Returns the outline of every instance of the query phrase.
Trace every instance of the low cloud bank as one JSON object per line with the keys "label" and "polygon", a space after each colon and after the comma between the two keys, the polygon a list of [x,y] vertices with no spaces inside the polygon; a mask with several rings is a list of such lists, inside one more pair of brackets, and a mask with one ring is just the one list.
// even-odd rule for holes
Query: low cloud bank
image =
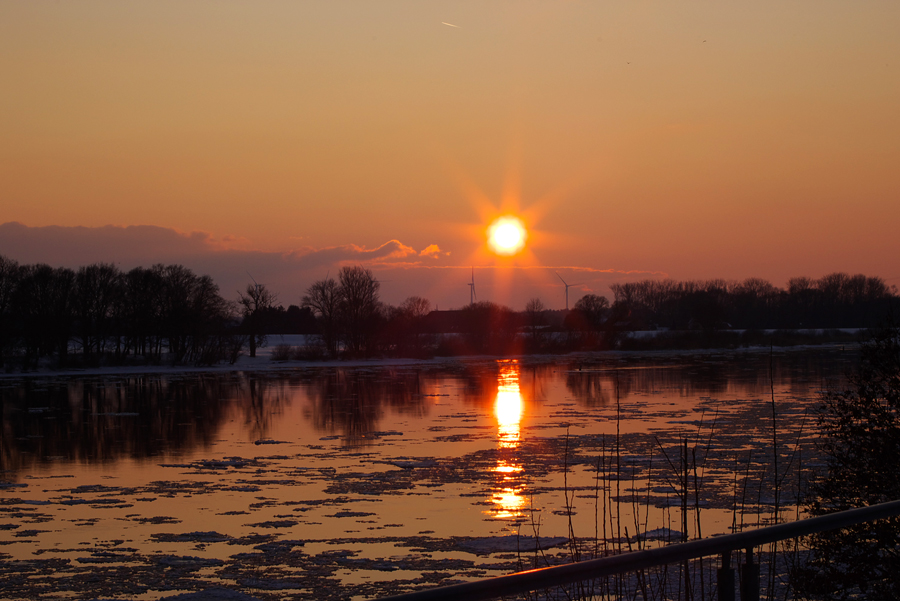
{"label": "low cloud bank", "polygon": [[[390,240],[373,249],[353,244],[318,249],[306,247],[286,252],[267,252],[229,248],[227,240],[218,240],[205,232],[183,233],[170,228],[143,225],[133,226],[72,227],[58,226],[31,227],[17,222],[0,223],[0,253],[23,264],[43,263],[74,268],[98,262],[114,263],[123,270],[160,263],[176,263],[185,265],[196,272],[213,276],[227,298],[230,290],[243,289],[251,274],[257,281],[265,282],[279,294],[283,304],[297,304],[306,288],[315,280],[324,277],[329,270],[334,274],[341,265],[377,263],[381,265],[419,256],[421,252],[397,240]],[[430,245],[424,252],[438,246]]]}

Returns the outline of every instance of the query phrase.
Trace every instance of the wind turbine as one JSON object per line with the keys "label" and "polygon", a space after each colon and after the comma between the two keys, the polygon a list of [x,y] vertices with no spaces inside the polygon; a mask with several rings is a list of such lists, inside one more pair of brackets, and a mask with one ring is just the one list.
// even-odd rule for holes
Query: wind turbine
{"label": "wind turbine", "polygon": [[580,283],[573,284],[569,284],[565,282],[562,277],[557,273],[559,272],[555,272],[556,274],[563,283],[565,287],[566,308],[567,312],[569,309],[568,294],[568,290],[570,286],[580,285]]}
{"label": "wind turbine", "polygon": [[475,304],[474,303],[477,298],[475,291],[474,272],[474,267],[472,267],[471,281],[468,285],[470,288],[470,306]]}
{"label": "wind turbine", "polygon": [[258,292],[261,285],[256,281],[250,273],[251,272],[247,271],[248,276],[250,277],[254,284],[256,290],[258,294]]}

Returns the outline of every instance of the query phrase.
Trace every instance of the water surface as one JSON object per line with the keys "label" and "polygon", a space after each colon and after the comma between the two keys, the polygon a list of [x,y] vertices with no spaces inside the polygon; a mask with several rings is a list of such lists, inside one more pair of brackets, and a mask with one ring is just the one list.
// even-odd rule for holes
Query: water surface
{"label": "water surface", "polygon": [[[562,543],[574,533],[585,553],[608,552],[731,531],[772,521],[777,502],[781,519],[794,518],[794,500],[806,472],[819,464],[812,443],[816,423],[809,411],[820,391],[845,371],[854,354],[837,349],[696,354],[601,355],[540,360],[478,360],[384,368],[311,368],[259,372],[6,379],[0,381],[3,416],[0,485],[0,595],[10,599],[43,596],[154,598],[220,584],[262,597],[336,598],[361,597],[532,567],[536,540],[551,558],[571,553]],[[683,512],[685,470],[690,491],[688,512]]]}

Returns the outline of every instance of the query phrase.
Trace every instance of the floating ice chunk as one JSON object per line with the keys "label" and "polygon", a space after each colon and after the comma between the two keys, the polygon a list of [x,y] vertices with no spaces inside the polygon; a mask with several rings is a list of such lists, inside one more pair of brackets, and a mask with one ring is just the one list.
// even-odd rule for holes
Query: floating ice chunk
{"label": "floating ice chunk", "polygon": [[295,520],[271,520],[269,521],[260,522],[256,523],[248,524],[246,525],[252,527],[267,528],[286,528],[295,526],[300,523]]}
{"label": "floating ice chunk", "polygon": [[176,556],[168,555],[160,557],[157,561],[158,564],[167,567],[184,568],[192,570],[212,566],[217,566],[224,565],[224,561],[219,559],[211,558],[205,558],[190,556]]}
{"label": "floating ice chunk", "polygon": [[167,542],[199,542],[203,543],[226,542],[232,540],[232,537],[213,531],[197,531],[178,534],[160,533],[151,535],[152,540]]}
{"label": "floating ice chunk", "polygon": [[123,506],[121,507],[132,506],[124,501],[126,500],[113,498],[93,499],[83,499],[67,498],[59,501],[60,504],[67,505],[86,505],[99,506],[103,505],[108,506]]}
{"label": "floating ice chunk", "polygon": [[268,542],[255,546],[254,549],[261,551],[266,554],[290,553],[294,547],[300,547],[305,546],[306,541],[296,540],[281,540],[277,541]]}
{"label": "floating ice chunk", "polygon": [[538,549],[546,549],[563,545],[568,543],[568,537],[540,537],[509,535],[507,536],[466,539],[459,541],[458,548],[463,551],[479,555],[500,552],[522,551],[526,552]]}
{"label": "floating ice chunk", "polygon": [[254,462],[251,460],[244,459],[240,457],[227,457],[220,460],[201,460],[187,464],[158,464],[162,467],[187,468],[212,469],[242,468]]}
{"label": "floating ice chunk", "polygon": [[344,510],[330,515],[326,515],[325,517],[343,518],[356,517],[365,517],[369,516],[376,515],[375,513]]}
{"label": "floating ice chunk", "polygon": [[240,585],[250,588],[254,588],[268,590],[303,589],[309,586],[298,582],[294,582],[287,580],[265,579],[251,578],[249,579],[243,579],[239,581]]}
{"label": "floating ice chunk", "polygon": [[432,459],[396,459],[394,460],[390,460],[383,462],[392,465],[405,469],[436,467],[438,466],[438,462]]}
{"label": "floating ice chunk", "polygon": [[644,540],[682,541],[684,533],[664,527],[660,527],[635,536],[631,537],[631,542],[635,542],[639,539]]}
{"label": "floating ice chunk", "polygon": [[133,554],[127,554],[101,551],[93,553],[91,557],[84,557],[76,558],[75,561],[79,563],[88,564],[117,563],[127,562],[133,560],[134,558]]}
{"label": "floating ice chunk", "polygon": [[257,597],[253,597],[238,591],[231,590],[223,588],[215,588],[205,591],[188,593],[184,593],[172,596],[165,597],[160,601],[260,601]]}

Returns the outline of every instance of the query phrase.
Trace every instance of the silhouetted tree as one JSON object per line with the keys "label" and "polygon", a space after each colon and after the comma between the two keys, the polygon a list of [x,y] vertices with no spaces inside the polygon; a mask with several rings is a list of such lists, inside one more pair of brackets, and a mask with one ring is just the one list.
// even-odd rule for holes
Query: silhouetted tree
{"label": "silhouetted tree", "polygon": [[425,317],[430,313],[430,303],[427,299],[417,296],[411,296],[404,300],[393,316],[392,325],[398,328],[401,334],[399,341],[401,347],[411,347],[413,352],[417,356],[421,354],[423,349],[424,323]]}
{"label": "silhouetted tree", "polygon": [[302,306],[310,309],[318,320],[321,334],[326,351],[332,357],[336,355],[340,324],[341,294],[338,284],[334,279],[326,277],[326,279],[320,280],[311,285],[302,300]]}
{"label": "silhouetted tree", "polygon": [[56,269],[44,264],[23,267],[22,275],[13,298],[13,306],[21,321],[25,352],[25,365],[35,367],[40,357],[50,355],[55,351],[58,355],[58,363],[64,366],[68,353],[68,345],[71,334],[73,317],[73,306],[71,300],[75,277],[73,270],[62,268]]}
{"label": "silhouetted tree", "polygon": [[289,305],[285,312],[283,333],[296,334],[315,334],[319,331],[314,315],[309,307],[301,307],[297,305]]}
{"label": "silhouetted tree", "polygon": [[460,311],[460,317],[462,321],[466,344],[470,352],[481,354],[503,355],[519,353],[520,349],[518,344],[517,335],[520,321],[517,316],[510,308],[486,301],[481,301],[468,306]]}
{"label": "silhouetted tree", "polygon": [[[218,286],[209,275],[196,276],[191,290],[190,301],[191,326],[187,330],[190,344],[188,348],[187,361],[200,364],[211,364],[219,361],[232,353],[231,349],[226,347],[226,328],[235,318],[233,306],[220,295]],[[178,358],[179,362],[186,359]]]}
{"label": "silhouetted tree", "polygon": [[772,311],[779,301],[779,290],[766,280],[759,278],[749,278],[740,283],[729,286],[728,293],[730,300],[727,304],[725,320],[735,327],[747,329],[758,329],[774,323]]}
{"label": "silhouetted tree", "polygon": [[181,265],[155,265],[149,269],[138,267],[123,275],[114,265],[100,263],[82,267],[78,271],[41,264],[20,267],[4,257],[0,257],[0,355],[6,356],[7,349],[22,354],[25,369],[35,367],[41,358],[53,355],[60,366],[66,364],[72,342],[79,343],[84,360],[95,362],[108,357],[112,351],[117,361],[134,354],[157,361],[161,358],[164,343],[168,346],[170,360],[177,363],[217,361],[223,354],[227,327],[234,317],[232,306],[219,295],[217,286],[209,276],[199,276]]}
{"label": "silhouetted tree", "polygon": [[608,301],[605,297],[593,294],[588,294],[583,296],[575,303],[574,308],[566,315],[564,326],[569,333],[570,343],[577,340],[577,346],[584,349],[594,349],[601,345],[601,333],[605,329],[610,309]]}
{"label": "silhouetted tree", "polygon": [[263,331],[263,318],[266,312],[273,308],[277,298],[276,294],[269,291],[265,285],[253,283],[247,285],[245,293],[239,295],[239,303],[243,319],[242,328],[248,337],[250,358],[255,358],[257,346],[265,346],[266,337]]}
{"label": "silhouetted tree", "polygon": [[610,307],[609,302],[605,297],[593,294],[586,294],[574,304],[574,309],[582,313],[590,326],[595,331],[600,331],[607,317]]}
{"label": "silhouetted tree", "polygon": [[16,262],[0,254],[0,367],[4,366],[4,360],[6,353],[13,343],[14,339],[14,326],[13,297],[18,287],[21,274],[21,267]]}
{"label": "silhouetted tree", "polygon": [[102,354],[110,332],[114,309],[117,303],[121,303],[122,285],[122,275],[114,265],[99,263],[80,268],[76,273],[74,296],[73,300],[77,334],[81,341],[82,352],[88,360],[94,352]]}
{"label": "silhouetted tree", "polygon": [[730,282],[718,279],[701,281],[648,280],[610,285],[616,302],[627,308],[627,329],[644,329],[656,325],[674,329],[692,329],[715,330],[723,328],[815,328],[872,327],[888,314],[890,304],[896,297],[896,289],[889,287],[880,278],[834,273],[815,280],[808,278],[792,278],[786,290],[780,289],[763,279],[750,278],[742,282]]}
{"label": "silhouetted tree", "polygon": [[684,305],[689,316],[688,325],[689,329],[717,330],[728,326],[725,320],[726,303],[723,289],[716,286],[700,289],[696,289],[684,297]]}
{"label": "silhouetted tree", "polygon": [[167,343],[170,360],[175,363],[193,362],[210,363],[226,353],[221,347],[223,330],[232,317],[230,305],[220,296],[218,287],[209,276],[198,276],[182,265],[159,265],[152,266],[149,274],[139,272],[135,274],[136,283],[140,285],[157,284],[160,288],[145,308],[151,317],[146,320],[146,313],[139,316],[142,321],[150,321],[151,342],[156,343],[155,356],[159,359],[163,340]]}
{"label": "silhouetted tree", "polygon": [[158,264],[152,268],[160,273],[162,283],[161,314],[162,337],[167,341],[170,355],[174,358],[174,362],[181,362],[187,354],[187,334],[192,316],[192,294],[195,283],[195,276],[191,270],[181,265],[164,265]]}
{"label": "silhouetted tree", "polygon": [[430,301],[424,298],[417,296],[411,296],[404,300],[401,306],[402,310],[413,319],[420,319],[425,317],[430,312],[431,308]]}
{"label": "silhouetted tree", "polygon": [[378,295],[379,284],[370,270],[359,266],[345,266],[338,272],[339,282],[340,314],[343,327],[342,330],[347,350],[355,356],[365,352],[370,352],[380,313],[380,306]]}
{"label": "silhouetted tree", "polygon": [[542,301],[538,298],[532,298],[527,303],[525,309],[526,316],[531,333],[531,340],[532,350],[536,351],[541,348],[542,344],[539,338],[540,333],[539,329],[545,325],[545,307]]}
{"label": "silhouetted tree", "polygon": [[[860,364],[845,390],[825,394],[818,421],[824,437],[821,446],[827,458],[827,473],[811,487],[812,494],[807,504],[810,514],[819,515],[900,499],[900,480],[897,476],[897,466],[900,462],[900,331],[893,324],[878,333],[862,347]],[[832,599],[860,598],[886,600],[900,599],[900,554],[900,518],[894,517],[875,524],[867,523],[810,537],[811,557],[796,579],[801,593],[811,598]]]}
{"label": "silhouetted tree", "polygon": [[118,327],[124,339],[124,345],[121,351],[121,356],[138,355],[153,360],[158,360],[161,355],[163,309],[162,311],[163,277],[160,270],[136,267],[124,275],[122,289],[122,301],[115,311]]}

